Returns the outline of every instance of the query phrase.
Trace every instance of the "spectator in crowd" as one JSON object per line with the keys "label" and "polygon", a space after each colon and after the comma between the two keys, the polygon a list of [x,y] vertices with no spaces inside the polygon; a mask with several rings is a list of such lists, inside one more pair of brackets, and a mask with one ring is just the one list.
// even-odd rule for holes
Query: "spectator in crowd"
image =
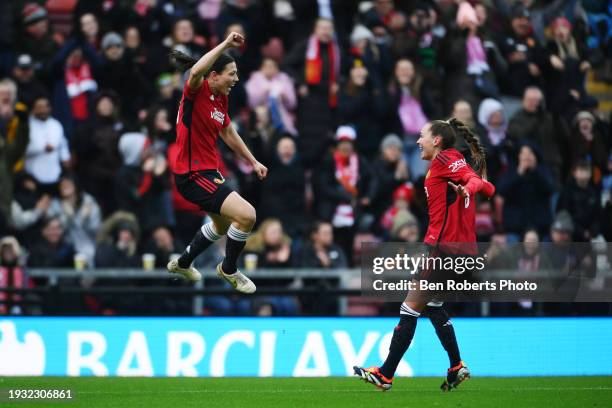
{"label": "spectator in crowd", "polygon": [[[348,259],[340,245],[334,244],[334,238],[333,227],[329,222],[321,221],[317,221],[312,224],[312,228],[309,234],[308,240],[304,245],[296,258],[297,266],[305,268],[312,268],[335,269],[348,267]],[[322,314],[337,314],[337,300],[329,297],[313,296],[302,296],[302,309],[305,313],[309,313],[317,315]],[[338,286],[338,279],[327,278],[310,279],[303,279],[304,288],[314,288],[321,292]]]}
{"label": "spectator in crowd", "polygon": [[10,227],[14,230],[16,237],[29,245],[37,241],[40,234],[40,229],[43,219],[49,215],[48,212],[52,200],[49,195],[41,192],[39,188],[38,183],[33,176],[25,172],[20,172],[15,175],[14,195],[11,205]]}
{"label": "spectator in crowd", "polygon": [[29,120],[30,134],[30,140],[26,151],[25,170],[35,178],[39,184],[40,189],[44,192],[53,195],[57,195],[57,187],[62,171],[69,169],[71,157],[68,144],[61,123],[51,116],[51,105],[47,96],[38,96],[34,100]]}
{"label": "spectator in crowd", "polygon": [[192,21],[185,17],[183,17],[176,19],[172,27],[171,36],[164,42],[167,47],[166,54],[168,54],[170,50],[177,49],[197,59],[204,55],[205,49],[205,38],[196,35]]}
{"label": "spectator in crowd", "polygon": [[[67,242],[73,246],[76,252],[85,256],[88,265],[92,266],[94,263],[95,247],[95,236],[101,224],[101,211],[96,201],[90,194],[83,192],[73,178],[69,176],[64,176],[59,180],[58,197],[53,199],[48,210],[49,217],[58,217],[61,222],[65,232]],[[37,203],[37,209],[41,204]]]}
{"label": "spectator in crowd", "polygon": [[504,36],[500,43],[500,50],[507,62],[508,66],[508,71],[501,82],[503,92],[508,95],[518,97],[522,96],[526,87],[540,85],[542,77],[543,55],[543,48],[533,34],[530,18],[530,11],[520,2],[514,4],[511,10],[511,32]]}
{"label": "spectator in crowd", "polygon": [[140,237],[140,230],[136,216],[130,213],[122,211],[118,211],[104,221],[98,232],[96,239],[97,244],[95,256],[95,263],[96,267],[130,267],[134,268],[141,266],[141,260],[138,251],[138,244]]}
{"label": "spectator in crowd", "polygon": [[253,109],[261,105],[266,105],[271,114],[272,124],[274,128],[281,132],[285,132],[293,135],[297,134],[292,113],[296,106],[297,101],[294,86],[290,77],[285,73],[280,71],[277,62],[270,58],[264,58],[259,70],[252,73],[246,84],[246,90],[250,108]]}
{"label": "spectator in crowd", "polygon": [[[383,215],[380,220],[381,227],[383,228],[387,236],[393,236],[395,222],[397,217],[405,216],[405,213],[410,213],[410,204],[413,199],[414,191],[412,183],[406,182],[395,189],[392,195],[392,202]],[[410,217],[414,217],[411,213]]]}
{"label": "spectator in crowd", "polygon": [[[284,231],[282,223],[277,218],[268,218],[262,222],[257,231],[249,238],[245,247],[245,254],[249,253],[257,255],[257,267],[266,268],[286,268],[290,266],[292,261],[291,239]],[[276,286],[268,282],[267,282],[270,286]]]}
{"label": "spectator in crowd", "polygon": [[486,41],[478,31],[479,23],[475,9],[467,2],[462,2],[459,7],[456,18],[456,26],[445,36],[441,46],[440,57],[445,68],[444,87],[444,93],[446,97],[445,111],[450,111],[453,102],[460,98],[466,99],[473,106],[477,106],[483,98],[496,98],[500,96],[494,69],[494,60],[488,56],[484,45]]}
{"label": "spectator in crowd", "polygon": [[118,148],[119,137],[124,126],[120,118],[116,95],[111,92],[103,92],[97,96],[95,106],[95,115],[75,136],[72,146],[77,156],[77,164],[76,169],[79,177],[78,181],[84,190],[92,194],[101,207],[104,214],[112,212],[116,207],[114,196],[107,193],[113,189],[115,175],[121,164],[121,159]]}
{"label": "spectator in crowd", "polygon": [[416,244],[421,239],[419,223],[415,216],[407,209],[402,209],[393,218],[393,223],[390,232],[390,240],[393,242],[402,242]]}
{"label": "spectator in crowd", "polygon": [[[508,165],[509,160],[508,156],[511,152],[511,146],[506,136],[507,126],[508,126],[502,103],[495,99],[487,98],[480,105],[478,112],[478,121],[480,126],[479,130],[481,143],[485,147],[488,173],[492,180],[496,180],[500,174],[504,172]],[[467,154],[466,146],[460,149]],[[467,157],[471,157],[470,153]]]}
{"label": "spectator in crowd", "polygon": [[13,176],[16,165],[22,167],[23,163],[19,164],[24,154],[29,142],[29,127],[26,107],[21,103],[16,104],[17,88],[13,81],[9,79],[0,80],[0,191],[3,191],[0,195],[0,231],[4,230],[10,218],[11,210],[11,204],[13,196]]}
{"label": "spectator in crowd", "polygon": [[383,87],[383,79],[391,75],[393,68],[393,58],[390,50],[387,44],[381,41],[377,42],[373,33],[368,28],[358,23],[354,28],[351,34],[350,39],[351,46],[350,51],[350,55],[354,58],[363,61],[363,65],[368,69],[370,79],[373,83],[374,87]]}
{"label": "spectator in crowd", "polygon": [[23,298],[21,294],[2,291],[5,288],[10,288],[25,289],[28,285],[28,281],[26,272],[23,266],[22,252],[19,243],[15,237],[11,236],[7,236],[0,239],[0,315],[5,315],[10,314],[15,315],[22,314],[23,308],[20,303]]}
{"label": "spectator in crowd", "polygon": [[369,159],[373,159],[378,149],[383,134],[382,123],[384,121],[386,104],[384,92],[371,78],[368,70],[360,59],[355,59],[350,70],[348,81],[340,87],[338,98],[338,118],[343,123],[351,123],[355,129],[357,136],[355,142],[356,149],[360,154]]}
{"label": "spectator in crowd", "polygon": [[543,160],[545,165],[552,170],[556,183],[559,184],[563,178],[563,158],[565,154],[567,146],[567,141],[566,136],[561,128],[556,126],[553,116],[544,108],[544,96],[541,90],[536,87],[526,87],[522,101],[522,107],[511,119],[508,125],[507,135],[514,146],[517,146],[524,140],[530,141],[539,147],[543,154]]}
{"label": "spectator in crowd", "polygon": [[477,123],[473,115],[473,111],[471,105],[467,101],[463,99],[458,99],[453,105],[451,116],[458,119],[475,132],[480,133],[479,125]]}
{"label": "spectator in crowd", "polygon": [[148,232],[161,223],[165,225],[171,225],[175,224],[172,212],[169,179],[165,155],[158,154],[150,147],[150,141],[143,133],[130,132],[124,134],[119,141],[119,148],[123,161],[123,165],[117,172],[115,176],[115,189],[118,209],[136,214],[139,219],[139,224],[143,231]]}
{"label": "spectator in crowd", "polygon": [[402,149],[403,147],[401,139],[395,134],[388,134],[382,141],[380,148],[380,157],[373,163],[373,173],[377,175],[378,179],[378,189],[376,197],[373,203],[373,212],[377,220],[385,210],[391,205],[393,193],[399,186],[408,181],[410,176],[407,164],[402,155]]}
{"label": "spectator in crowd", "polygon": [[53,32],[50,29],[48,18],[47,11],[44,7],[34,2],[31,2],[24,5],[21,15],[21,30],[16,47],[19,52],[31,55],[35,62],[35,66],[37,70],[44,69],[46,64],[52,59],[58,48],[57,42]]}
{"label": "spectator in crowd", "polygon": [[610,140],[607,141],[600,127],[597,126],[596,118],[591,112],[585,111],[581,111],[574,117],[572,130],[571,130],[569,143],[570,147],[570,161],[569,165],[573,167],[577,162],[585,160],[591,162],[598,180],[603,173],[608,173],[607,166],[609,150],[611,145]]}
{"label": "spectator in crowd", "polygon": [[371,209],[372,201],[375,197],[378,186],[377,179],[373,173],[367,160],[362,159],[355,151],[354,144],[356,137],[355,130],[349,126],[341,126],[337,129],[336,136],[337,146],[334,152],[329,154],[313,175],[313,187],[316,199],[316,215],[323,220],[330,221],[334,227],[334,233],[337,241],[351,260],[353,239],[356,227]]}
{"label": "spectator in crowd", "polygon": [[576,40],[572,35],[572,27],[569,21],[562,16],[554,20],[551,26],[554,37],[547,43],[546,48],[548,87],[548,101],[550,101],[550,108],[553,113],[561,115],[568,120],[582,107],[591,107],[596,106],[597,102],[587,95],[584,84],[586,72],[591,68],[589,57],[586,45]]}
{"label": "spectator in crowd", "polygon": [[151,232],[151,236],[146,245],[145,252],[153,254],[155,257],[155,266],[158,268],[164,268],[167,264],[173,255],[179,255],[183,251],[184,247],[174,236],[171,229],[167,226],[161,225],[154,228]]}
{"label": "spectator in crowd", "polygon": [[389,111],[391,123],[398,135],[403,135],[405,146],[406,162],[410,169],[410,175],[413,180],[426,174],[427,164],[420,157],[420,151],[416,143],[420,130],[429,121],[425,112],[430,112],[428,94],[421,77],[415,70],[413,63],[407,59],[399,59],[395,66],[394,76],[389,89],[389,96],[392,101]]}
{"label": "spectator in crowd", "polygon": [[72,140],[73,133],[91,117],[94,95],[98,88],[96,77],[101,67],[102,61],[92,46],[84,41],[82,37],[78,36],[68,40],[53,58],[50,65],[50,76],[52,83],[52,103],[55,117],[61,122],[67,135],[68,139]]}
{"label": "spectator in crowd", "polygon": [[122,37],[113,31],[105,35],[102,40],[102,48],[104,55],[103,65],[99,77],[100,88],[105,89],[122,90],[119,94],[119,100],[124,117],[132,122],[136,120],[138,111],[146,106],[146,102],[153,93],[152,87],[146,79],[145,75],[125,52],[125,45]]}
{"label": "spectator in crowd", "polygon": [[329,19],[319,18],[316,23],[312,35],[305,41],[295,46],[285,61],[289,72],[295,80],[299,95],[297,128],[300,135],[300,144],[299,149],[306,164],[311,168],[324,153],[330,142],[329,131],[333,124],[339,86],[341,59],[341,53],[340,48],[335,38],[333,22]]}
{"label": "spectator in crowd", "polygon": [[306,220],[304,219],[305,209],[305,182],[304,169],[297,153],[295,140],[288,136],[280,138],[276,146],[275,154],[266,164],[270,170],[267,178],[262,182],[261,191],[261,198],[257,211],[263,219],[275,217],[280,220],[289,236],[296,237],[304,228]]}
{"label": "spectator in crowd", "polygon": [[166,155],[167,151],[169,145],[174,142],[176,138],[172,124],[172,118],[166,108],[162,106],[153,106],[148,111],[144,124],[146,129],[146,133],[153,151],[160,154]]}
{"label": "spectator in crowd", "polygon": [[566,210],[571,214],[575,224],[573,239],[579,242],[587,242],[596,237],[600,231],[600,222],[602,215],[600,201],[600,195],[592,183],[592,167],[590,163],[582,160],[574,165],[572,171],[572,177],[569,181],[563,188],[557,204],[557,211]]}
{"label": "spectator in crowd", "polygon": [[41,239],[36,241],[31,247],[30,253],[28,259],[28,265],[31,267],[53,267],[57,268],[66,267],[73,267],[74,247],[68,243],[65,235],[65,231],[59,218],[57,217],[50,217],[43,221],[41,232]]}
{"label": "spectator in crowd", "polygon": [[347,257],[341,247],[334,242],[333,226],[328,222],[322,221],[318,221],[313,224],[308,240],[304,245],[300,253],[295,258],[296,262],[296,266],[301,267],[334,269],[348,267]]}
{"label": "spectator in crowd", "polygon": [[174,131],[175,127],[174,119],[178,117],[178,106],[177,101],[180,101],[182,88],[180,84],[181,80],[179,74],[174,74],[166,72],[159,75],[156,80],[158,96],[155,105],[159,105],[165,108],[168,113],[168,118],[173,119],[171,122]]}
{"label": "spectator in crowd", "polygon": [[15,66],[13,69],[13,78],[18,88],[17,95],[17,100],[25,104],[26,106],[31,107],[35,97],[39,95],[42,95],[48,92],[46,87],[39,79],[34,69],[33,60],[29,54],[22,54],[17,57]]}
{"label": "spectator in crowd", "polygon": [[87,43],[97,50],[101,50],[101,40],[99,24],[97,17],[93,13],[87,12],[89,13],[82,14],[79,18],[79,27],[80,33],[84,38]]}
{"label": "spectator in crowd", "polygon": [[551,196],[554,191],[554,180],[549,169],[543,164],[537,148],[528,144],[523,144],[519,150],[517,164],[501,177],[497,186],[498,192],[503,198],[503,226],[506,233],[514,235],[515,242],[528,228],[534,228],[542,235],[547,233],[552,220],[551,203]]}

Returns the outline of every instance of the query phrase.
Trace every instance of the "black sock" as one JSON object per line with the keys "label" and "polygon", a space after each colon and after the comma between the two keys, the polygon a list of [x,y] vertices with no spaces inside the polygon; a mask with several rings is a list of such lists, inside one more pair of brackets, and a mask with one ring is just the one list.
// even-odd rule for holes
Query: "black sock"
{"label": "black sock", "polygon": [[413,311],[413,314],[405,314],[403,309],[405,305],[402,305],[402,310],[400,316],[400,322],[395,328],[392,338],[389,350],[389,354],[380,369],[381,374],[388,378],[392,378],[403,356],[409,347],[415,332],[417,323],[418,313]]}
{"label": "black sock", "polygon": [[460,363],[461,359],[458,345],[452,323],[445,309],[441,307],[428,306],[426,312],[429,317],[432,324],[440,341],[449,356],[450,367],[454,367]]}
{"label": "black sock", "polygon": [[245,245],[249,234],[248,232],[241,231],[231,225],[227,233],[226,252],[222,265],[222,269],[225,274],[232,274],[236,272],[237,268],[237,260]]}
{"label": "black sock", "polygon": [[213,230],[212,223],[209,223],[202,226],[200,230],[199,229],[188,246],[178,259],[178,265],[182,268],[188,268],[196,257],[206,249],[214,242],[221,237]]}

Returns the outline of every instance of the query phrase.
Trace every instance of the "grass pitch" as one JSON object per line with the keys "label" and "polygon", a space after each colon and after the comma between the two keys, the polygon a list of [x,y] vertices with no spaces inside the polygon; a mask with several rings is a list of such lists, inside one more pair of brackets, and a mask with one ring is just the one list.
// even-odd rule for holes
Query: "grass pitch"
{"label": "grass pitch", "polygon": [[[382,392],[356,378],[160,378],[38,377],[22,378],[0,377],[0,407],[73,407],[95,408],[100,407],[167,407],[174,408],[197,407],[289,407],[293,408],[304,407],[380,407],[384,408],[399,407],[509,407],[513,408],[526,407],[612,407],[612,377],[532,377],[510,378],[474,378],[462,384],[458,389],[446,394],[438,390],[443,378],[396,378],[392,391]],[[72,390],[75,399],[68,401],[8,401],[7,389],[68,389]]]}

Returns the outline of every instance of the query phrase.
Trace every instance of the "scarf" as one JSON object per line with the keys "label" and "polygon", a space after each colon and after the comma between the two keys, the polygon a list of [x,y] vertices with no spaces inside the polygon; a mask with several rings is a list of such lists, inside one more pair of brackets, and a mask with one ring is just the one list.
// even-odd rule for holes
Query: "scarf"
{"label": "scarf", "polygon": [[79,120],[83,120],[89,117],[87,92],[95,92],[97,89],[97,84],[91,74],[89,63],[83,63],[76,67],[70,67],[68,65],[65,69],[65,78],[67,94],[70,99],[72,113],[75,119]]}
{"label": "scarf", "polygon": [[[305,76],[306,83],[310,85],[316,85],[320,84],[322,77],[323,61],[320,52],[320,43],[315,35],[311,35],[309,39],[306,53]],[[330,89],[329,96],[329,106],[333,108],[337,106],[337,99],[336,94],[331,92],[331,86],[339,76],[340,70],[340,54],[338,45],[335,39],[328,45],[328,56],[329,64],[331,68],[329,78]]]}
{"label": "scarf", "polygon": [[[359,166],[357,154],[353,153],[349,158],[341,155],[337,152],[334,153],[335,167],[335,176],[337,180],[353,197],[357,197],[358,193],[357,184],[359,173]],[[332,220],[332,225],[337,228],[350,227],[354,225],[355,219],[354,211],[351,204],[341,203],[336,208],[334,216]]]}
{"label": "scarf", "polygon": [[400,102],[398,109],[398,113],[405,133],[411,135],[418,134],[423,126],[429,121],[422,110],[421,104],[411,95],[409,90],[402,90]]}
{"label": "scarf", "polygon": [[486,56],[481,39],[475,35],[469,35],[466,41],[467,61],[467,70],[468,74],[480,75],[484,72],[489,71],[490,69],[486,60]]}

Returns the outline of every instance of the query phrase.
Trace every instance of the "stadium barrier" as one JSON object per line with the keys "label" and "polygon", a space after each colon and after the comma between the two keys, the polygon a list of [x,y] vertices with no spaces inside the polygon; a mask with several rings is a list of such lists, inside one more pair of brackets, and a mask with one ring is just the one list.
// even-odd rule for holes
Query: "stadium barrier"
{"label": "stadium barrier", "polygon": [[[228,318],[36,317],[0,317],[0,375],[107,376],[297,376],[347,376],[352,374],[352,365],[377,365],[386,355],[396,318]],[[458,318],[453,320],[462,350],[462,356],[476,376],[612,375],[612,349],[608,346],[612,334],[612,318]],[[447,358],[428,320],[420,319],[416,336],[398,371],[399,376],[442,376],[448,366]]]}

